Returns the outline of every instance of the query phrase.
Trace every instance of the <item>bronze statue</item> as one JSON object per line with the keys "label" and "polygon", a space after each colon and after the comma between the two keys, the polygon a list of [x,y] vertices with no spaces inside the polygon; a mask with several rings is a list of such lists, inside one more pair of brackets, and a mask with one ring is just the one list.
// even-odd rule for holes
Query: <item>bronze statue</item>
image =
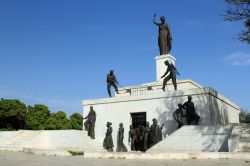
{"label": "bronze statue", "polygon": [[155,145],[156,144],[162,140],[162,129],[164,125],[164,124],[160,127],[159,128],[158,122],[154,117],[153,122],[153,123],[150,128],[151,142],[151,146]]}
{"label": "bronze statue", "polygon": [[132,143],[130,144],[131,148],[131,151],[135,151],[136,150],[135,146],[137,138],[137,133],[135,129],[134,129],[132,125],[130,125],[129,135],[128,139],[128,143]]}
{"label": "bronze statue", "polygon": [[87,119],[84,124],[85,128],[85,130],[89,131],[88,132],[88,136],[89,136],[93,139],[95,139],[95,132],[94,127],[95,129],[96,114],[93,108],[93,106],[90,106],[90,110],[88,114],[84,119]]}
{"label": "bronze statue", "polygon": [[116,152],[127,152],[128,151],[126,147],[123,142],[124,134],[124,130],[123,123],[121,123],[120,122],[119,127],[117,138],[117,147]]}
{"label": "bronze statue", "polygon": [[182,104],[179,103],[178,105],[178,109],[176,109],[176,110],[173,114],[173,118],[175,119],[177,123],[178,129],[182,127],[183,125],[183,121],[182,121],[184,116],[183,112],[183,108]]}
{"label": "bronze statue", "polygon": [[163,16],[160,17],[161,23],[157,23],[156,20],[156,16],[154,13],[153,23],[158,26],[159,30],[158,31],[159,35],[158,33],[158,44],[160,52],[160,55],[168,54],[170,51],[172,47],[172,39],[169,26],[165,21],[165,17]]}
{"label": "bronze statue", "polygon": [[[175,90],[177,90],[176,75],[177,74],[179,74],[177,70],[173,64],[167,60],[164,62],[167,67],[167,70],[161,78],[164,78],[163,83],[163,88],[162,86],[163,91],[165,91],[165,87],[167,83],[171,78],[174,85]],[[166,78],[165,76],[169,73],[170,73]]]}
{"label": "bronze statue", "polygon": [[107,76],[107,81],[106,79],[107,83],[107,90],[110,98],[111,96],[111,91],[110,90],[111,86],[113,86],[117,94],[119,94],[117,85],[118,83],[118,82],[115,75],[114,76],[114,71],[112,70],[110,70],[110,72]]}
{"label": "bronze statue", "polygon": [[103,146],[107,151],[112,152],[113,152],[113,150],[114,144],[113,146],[112,131],[113,131],[111,126],[112,124],[111,122],[107,122],[106,126],[107,126],[106,136],[103,142]]}
{"label": "bronze statue", "polygon": [[192,98],[189,94],[188,99],[188,101],[183,104],[183,108],[186,109],[186,120],[188,125],[190,125],[194,120],[194,124],[197,125],[198,125],[200,117],[195,111],[194,103],[192,102]]}
{"label": "bronze statue", "polygon": [[143,151],[146,151],[149,147],[149,138],[150,132],[150,128],[149,124],[150,126],[149,122],[146,122],[146,126],[144,127],[143,134]]}
{"label": "bronze statue", "polygon": [[137,132],[137,139],[136,146],[136,150],[141,151],[143,151],[143,136],[144,126],[140,125],[138,125]]}

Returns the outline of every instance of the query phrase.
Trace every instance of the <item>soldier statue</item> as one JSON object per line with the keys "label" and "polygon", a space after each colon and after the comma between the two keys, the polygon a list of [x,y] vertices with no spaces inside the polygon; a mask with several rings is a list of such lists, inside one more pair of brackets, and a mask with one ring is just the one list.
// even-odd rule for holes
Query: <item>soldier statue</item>
{"label": "soldier statue", "polygon": [[[171,78],[174,85],[175,90],[177,90],[176,75],[177,74],[179,74],[177,70],[173,64],[167,60],[164,62],[167,67],[167,70],[161,78],[164,78],[163,83],[163,88],[162,86],[163,91],[165,91],[165,87],[167,83]],[[165,76],[169,73],[170,73],[166,78]]]}
{"label": "soldier statue", "polygon": [[114,76],[114,71],[112,70],[110,70],[110,72],[107,76],[107,81],[106,79],[107,83],[107,90],[110,98],[111,96],[111,89],[110,91],[111,87],[112,86],[113,86],[117,94],[119,94],[118,89],[118,85],[117,87],[118,82],[115,75]]}
{"label": "soldier statue", "polygon": [[183,108],[186,109],[186,120],[188,125],[190,125],[193,121],[195,125],[198,125],[200,117],[195,111],[194,103],[192,102],[192,98],[189,94],[188,98],[188,102],[187,100],[183,105]]}
{"label": "soldier statue", "polygon": [[112,124],[111,122],[107,122],[106,126],[107,126],[106,136],[103,142],[103,145],[104,149],[105,149],[110,152],[113,152],[113,148],[114,146],[112,136],[112,131],[113,131],[111,126]]}
{"label": "soldier statue", "polygon": [[88,114],[84,119],[87,119],[84,124],[85,128],[85,130],[89,131],[88,132],[88,136],[89,136],[93,139],[95,139],[95,132],[94,128],[95,129],[96,113],[93,108],[93,106],[90,106],[90,110]]}
{"label": "soldier statue", "polygon": [[128,151],[126,147],[123,142],[124,136],[124,130],[123,123],[120,123],[119,126],[117,138],[117,147],[116,152],[127,152]]}
{"label": "soldier statue", "polygon": [[134,129],[132,125],[130,125],[129,135],[128,133],[129,137],[128,135],[128,143],[130,143],[131,149],[131,151],[135,151],[136,149],[135,145],[137,140],[137,133],[135,129]]}
{"label": "soldier statue", "polygon": [[158,25],[159,30],[158,31],[158,44],[160,52],[160,55],[168,54],[170,51],[172,47],[172,39],[169,26],[165,21],[165,17],[163,16],[160,17],[161,23],[157,23],[156,20],[156,15],[154,14],[153,22],[157,27]]}
{"label": "soldier statue", "polygon": [[176,109],[176,110],[173,114],[173,118],[175,119],[177,123],[178,129],[182,127],[183,125],[183,116],[184,118],[183,108],[182,104],[179,103],[178,105],[178,109]]}

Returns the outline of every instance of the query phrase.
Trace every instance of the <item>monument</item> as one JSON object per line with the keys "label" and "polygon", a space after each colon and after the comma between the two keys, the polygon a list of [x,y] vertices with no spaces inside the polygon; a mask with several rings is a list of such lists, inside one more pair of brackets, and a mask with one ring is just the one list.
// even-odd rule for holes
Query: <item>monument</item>
{"label": "monument", "polygon": [[[113,126],[113,131],[119,131],[119,124],[123,122],[124,132],[124,140],[130,140],[124,142],[125,146],[130,150],[136,150],[136,139],[144,137],[136,134],[140,127],[144,128],[148,126],[147,122],[151,122],[150,127],[152,124],[152,119],[160,125],[163,125],[160,130],[158,125],[157,131],[161,133],[161,137],[158,134],[156,143],[160,144],[167,138],[177,131],[180,126],[176,122],[173,116],[173,114],[178,107],[178,104],[183,103],[183,109],[187,110],[185,116],[189,125],[207,126],[216,125],[222,125],[239,123],[239,107],[234,103],[210,87],[203,87],[191,79],[181,80],[176,80],[176,75],[178,71],[175,69],[176,58],[169,54],[172,47],[172,38],[169,26],[165,21],[165,16],[160,17],[161,23],[156,23],[156,15],[154,15],[153,23],[159,27],[158,36],[158,43],[160,54],[155,57],[156,69],[156,81],[139,85],[120,88],[117,90],[115,96],[111,98],[106,98],[86,100],[82,101],[83,109],[83,116],[88,114],[89,107],[94,106],[97,115],[96,124],[96,139],[102,141],[105,137],[105,122],[112,122]],[[148,150],[147,144],[141,139],[141,144]],[[115,142],[119,142],[119,137],[117,135],[113,137]],[[188,96],[192,97],[192,101],[186,102]],[[163,81],[163,77],[170,72],[170,73]],[[117,145],[115,143],[113,148],[117,149]],[[166,82],[171,79],[172,79],[172,82]],[[150,135],[150,131],[146,132]]]}
{"label": "monument", "polygon": [[[161,23],[156,23],[156,15],[153,21],[159,28],[158,43],[160,54],[155,57],[156,69],[156,80],[152,82],[139,85],[117,88],[118,83],[112,70],[107,76],[107,88],[109,97],[98,99],[85,100],[82,102],[83,108],[84,126],[87,131],[71,130],[55,130],[51,131],[45,130],[33,131],[29,130],[9,131],[4,131],[0,132],[0,150],[17,151],[26,152],[35,154],[58,155],[71,155],[72,152],[84,154],[85,157],[105,157],[109,158],[116,157],[121,158],[132,157],[144,159],[148,157],[152,159],[180,158],[180,159],[196,157],[204,158],[202,155],[206,157],[221,158],[217,156],[225,157],[225,153],[204,154],[195,152],[250,152],[249,138],[250,132],[250,125],[246,124],[239,124],[239,107],[234,103],[210,87],[203,87],[194,81],[189,79],[183,80],[176,80],[177,69],[175,68],[176,58],[169,53],[172,47],[172,39],[169,26],[165,21],[165,17],[161,16]],[[146,151],[146,153],[114,153],[114,147],[117,152],[138,151]],[[110,86],[113,86],[116,92],[114,97],[111,98]],[[238,158],[244,157],[249,159],[248,155],[237,153]],[[170,73],[164,80],[160,78]],[[231,157],[235,157],[235,153],[228,155]],[[172,153],[177,151],[187,153]],[[172,78],[172,82],[167,81]]]}

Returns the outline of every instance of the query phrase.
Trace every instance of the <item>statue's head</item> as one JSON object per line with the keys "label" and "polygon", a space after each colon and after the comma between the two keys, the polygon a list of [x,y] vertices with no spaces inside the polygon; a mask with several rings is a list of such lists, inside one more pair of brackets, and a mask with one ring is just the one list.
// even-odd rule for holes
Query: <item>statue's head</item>
{"label": "statue's head", "polygon": [[90,110],[93,110],[93,106],[90,106]]}
{"label": "statue's head", "polygon": [[182,104],[180,102],[178,105],[179,108],[182,108]]}
{"label": "statue's head", "polygon": [[114,71],[112,70],[110,70],[110,75],[113,75]]}
{"label": "statue's head", "polygon": [[106,126],[108,127],[112,125],[112,123],[111,122],[107,122]]}
{"label": "statue's head", "polygon": [[165,65],[169,65],[169,61],[167,60],[163,63],[165,63]]}
{"label": "statue's head", "polygon": [[165,23],[165,17],[163,16],[161,16],[160,19],[162,23]]}
{"label": "statue's head", "polygon": [[152,120],[154,122],[152,123],[156,125],[158,122],[155,118]]}
{"label": "statue's head", "polygon": [[120,122],[119,127],[123,127],[123,123],[121,123]]}
{"label": "statue's head", "polygon": [[188,97],[188,101],[191,101],[192,100],[192,96],[189,95]]}

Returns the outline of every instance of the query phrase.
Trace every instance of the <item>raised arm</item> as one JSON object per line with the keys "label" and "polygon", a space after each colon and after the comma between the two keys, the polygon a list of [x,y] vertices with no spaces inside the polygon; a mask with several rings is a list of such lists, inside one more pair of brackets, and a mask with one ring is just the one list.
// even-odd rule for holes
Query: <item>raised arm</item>
{"label": "raised arm", "polygon": [[153,23],[158,26],[161,24],[159,23],[157,23],[156,20],[156,14],[154,14]]}

